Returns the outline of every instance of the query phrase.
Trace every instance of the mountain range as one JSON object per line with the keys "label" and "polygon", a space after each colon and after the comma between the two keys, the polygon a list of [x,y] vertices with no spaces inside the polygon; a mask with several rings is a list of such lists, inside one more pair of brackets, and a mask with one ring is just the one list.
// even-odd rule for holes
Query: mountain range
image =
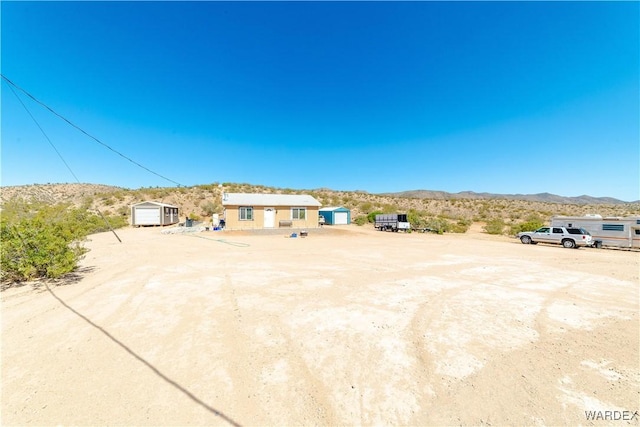
{"label": "mountain range", "polygon": [[410,190],[392,193],[382,193],[378,195],[384,196],[423,199],[440,199],[444,200],[455,199],[491,199],[522,200],[536,202],[570,204],[615,204],[640,203],[640,200],[632,202],[628,202],[609,197],[596,197],[585,195],[572,197],[556,195],[549,193],[527,194],[510,194],[478,193],[471,191],[452,193],[442,191],[424,190]]}

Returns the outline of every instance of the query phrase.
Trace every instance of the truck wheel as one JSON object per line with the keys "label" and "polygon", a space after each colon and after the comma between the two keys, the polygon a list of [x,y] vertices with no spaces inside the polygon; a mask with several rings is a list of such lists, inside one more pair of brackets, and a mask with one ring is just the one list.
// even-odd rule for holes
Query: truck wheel
{"label": "truck wheel", "polygon": [[573,248],[576,246],[574,241],[570,239],[566,239],[562,241],[562,243],[563,247],[568,248]]}
{"label": "truck wheel", "polygon": [[522,236],[520,239],[523,244],[531,244],[531,240],[530,236]]}

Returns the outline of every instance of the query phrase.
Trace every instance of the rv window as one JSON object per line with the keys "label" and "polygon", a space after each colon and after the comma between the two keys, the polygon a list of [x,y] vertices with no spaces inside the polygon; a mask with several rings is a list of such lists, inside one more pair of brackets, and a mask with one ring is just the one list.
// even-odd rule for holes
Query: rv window
{"label": "rv window", "polygon": [[603,224],[602,226],[602,230],[605,231],[624,231],[624,225],[622,224]]}
{"label": "rv window", "polygon": [[636,235],[640,235],[640,229],[635,229],[635,233]]}

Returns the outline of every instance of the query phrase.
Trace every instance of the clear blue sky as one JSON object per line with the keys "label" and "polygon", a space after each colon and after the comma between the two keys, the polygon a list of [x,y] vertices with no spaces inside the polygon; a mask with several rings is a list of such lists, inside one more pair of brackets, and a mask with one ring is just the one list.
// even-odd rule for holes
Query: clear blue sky
{"label": "clear blue sky", "polygon": [[[609,196],[628,201],[640,199],[639,2],[23,2],[1,1],[1,73],[101,141],[160,174],[186,186],[216,182],[240,182],[298,189],[365,190],[374,193],[417,189],[511,193],[549,192],[566,196]],[[71,182],[75,180],[4,81],[2,85],[2,185]],[[139,168],[86,137],[19,92],[22,100],[81,181],[132,188],[175,185]]]}

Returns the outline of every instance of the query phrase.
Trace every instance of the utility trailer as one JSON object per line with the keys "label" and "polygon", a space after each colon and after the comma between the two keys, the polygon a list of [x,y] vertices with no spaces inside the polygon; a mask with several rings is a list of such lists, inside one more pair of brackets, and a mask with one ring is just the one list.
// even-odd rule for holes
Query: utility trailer
{"label": "utility trailer", "polygon": [[375,218],[375,222],[374,227],[381,231],[390,231],[397,232],[401,230],[407,231],[411,229],[411,226],[407,219],[407,214],[378,214]]}
{"label": "utility trailer", "polygon": [[583,228],[589,232],[592,236],[596,246],[605,246],[623,248],[630,248],[640,249],[640,216],[616,217],[603,217],[599,215],[592,214],[584,216],[554,216],[551,220],[551,226],[570,227],[576,227]]}

